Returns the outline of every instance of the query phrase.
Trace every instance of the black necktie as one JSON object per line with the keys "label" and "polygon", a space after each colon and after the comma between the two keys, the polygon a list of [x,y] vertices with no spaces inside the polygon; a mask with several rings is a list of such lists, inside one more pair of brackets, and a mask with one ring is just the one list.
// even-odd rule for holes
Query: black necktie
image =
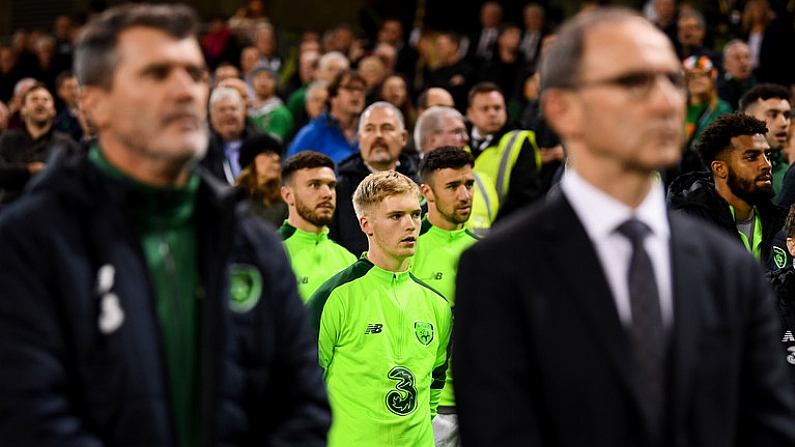
{"label": "black necktie", "polygon": [[667,347],[665,331],[662,320],[657,286],[652,263],[642,242],[651,231],[645,224],[635,219],[630,219],[618,227],[617,231],[629,239],[632,246],[632,254],[628,271],[629,293],[632,317],[630,336],[637,363],[646,401],[657,430],[661,429],[664,404],[665,358]]}

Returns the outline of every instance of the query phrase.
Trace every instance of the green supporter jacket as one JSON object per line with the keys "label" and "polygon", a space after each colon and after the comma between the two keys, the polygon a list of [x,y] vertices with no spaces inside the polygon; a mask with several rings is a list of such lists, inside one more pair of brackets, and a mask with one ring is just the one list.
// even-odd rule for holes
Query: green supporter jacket
{"label": "green supporter jacket", "polygon": [[[417,278],[426,283],[442,294],[448,301],[452,310],[454,306],[455,286],[455,280],[459,259],[464,251],[480,239],[467,229],[447,231],[434,226],[429,222],[426,216],[423,220],[415,254],[411,262],[411,271]],[[448,367],[445,386],[441,395],[440,406],[455,406],[454,392],[452,382],[452,371]]]}
{"label": "green supporter jacket", "polygon": [[283,143],[291,133],[293,129],[294,119],[292,114],[286,106],[277,98],[273,98],[260,108],[249,113],[252,122],[256,128],[263,132],[277,137]]}
{"label": "green supporter jacket", "polygon": [[335,274],[356,262],[356,257],[345,248],[328,238],[328,228],[320,234],[310,233],[296,228],[285,221],[279,230],[285,248],[296,276],[299,294],[306,303],[318,287]]}
{"label": "green supporter jacket", "polygon": [[445,380],[452,323],[451,307],[439,294],[408,272],[390,272],[377,267],[368,260],[365,253],[357,262],[333,277],[318,289],[308,303],[314,317],[314,326],[318,334],[319,360],[323,368],[333,415],[333,422],[328,438],[329,447],[377,446],[382,447],[433,447],[434,443],[431,421],[435,414]]}

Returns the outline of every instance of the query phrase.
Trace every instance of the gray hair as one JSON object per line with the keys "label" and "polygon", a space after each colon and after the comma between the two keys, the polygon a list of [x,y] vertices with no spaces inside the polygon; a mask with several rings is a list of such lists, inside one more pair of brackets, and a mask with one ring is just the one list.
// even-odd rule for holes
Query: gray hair
{"label": "gray hair", "polygon": [[327,81],[319,80],[315,81],[310,84],[306,91],[306,97],[309,97],[311,92],[315,90],[322,89],[326,89],[327,91],[328,85],[329,84]]}
{"label": "gray hair", "polygon": [[241,106],[245,108],[245,103],[239,92],[235,89],[231,87],[217,87],[211,91],[209,102],[209,107],[210,115],[212,115],[213,107],[215,103],[223,99],[230,98],[234,98],[240,102]]}
{"label": "gray hair", "polygon": [[427,145],[427,139],[428,135],[437,132],[441,131],[442,122],[445,118],[450,117],[457,118],[463,121],[464,117],[459,111],[451,107],[439,106],[432,106],[424,111],[418,118],[415,126],[413,135],[416,149],[421,153],[424,153]]}
{"label": "gray hair", "polygon": [[338,61],[343,62],[350,68],[350,62],[348,58],[342,53],[338,51],[331,51],[321,56],[318,62],[318,68],[326,68],[330,62],[334,61]]}
{"label": "gray hair", "polygon": [[398,122],[398,126],[400,131],[405,131],[405,123],[403,115],[401,111],[391,103],[384,101],[377,101],[372,104],[365,109],[360,116],[358,131],[360,134],[362,131],[364,126],[365,118],[370,114],[372,110],[377,109],[388,109],[392,111]]}
{"label": "gray hair", "polygon": [[723,51],[723,59],[725,60],[729,58],[729,54],[732,48],[739,45],[743,45],[747,47],[749,46],[745,41],[735,38],[728,41],[725,45]]}
{"label": "gray hair", "polygon": [[179,39],[197,35],[199,21],[196,12],[188,6],[179,4],[169,5],[127,4],[109,9],[90,21],[80,33],[76,43],[74,59],[74,71],[80,84],[86,86],[97,86],[107,89],[111,89],[116,66],[119,62],[119,56],[116,50],[119,35],[128,29],[135,27],[145,27],[157,29]]}

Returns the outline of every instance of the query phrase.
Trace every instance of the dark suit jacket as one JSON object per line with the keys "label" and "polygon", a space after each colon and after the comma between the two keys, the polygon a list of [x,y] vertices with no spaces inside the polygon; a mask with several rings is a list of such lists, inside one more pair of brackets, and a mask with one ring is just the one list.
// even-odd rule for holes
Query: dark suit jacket
{"label": "dark suit jacket", "polygon": [[[459,264],[455,315],[453,367],[462,443],[468,447],[491,446],[566,446],[613,447],[650,445],[648,423],[632,360],[633,355],[593,245],[565,197],[557,189],[548,200],[521,213],[464,253]],[[674,320],[670,345],[665,446],[795,446],[795,399],[777,343],[778,327],[773,304],[757,262],[729,238],[686,216],[670,216],[671,231]]]}

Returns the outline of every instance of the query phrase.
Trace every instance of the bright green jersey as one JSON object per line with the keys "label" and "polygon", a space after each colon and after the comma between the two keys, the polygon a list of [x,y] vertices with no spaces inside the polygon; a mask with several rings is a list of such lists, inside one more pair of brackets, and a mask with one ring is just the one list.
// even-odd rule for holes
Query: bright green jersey
{"label": "bright green jersey", "polygon": [[422,222],[422,226],[415,253],[411,261],[411,272],[419,279],[424,282],[443,295],[452,306],[454,303],[455,279],[459,258],[464,251],[480,239],[466,228],[453,231],[446,231],[432,225],[428,220],[426,215]]}
{"label": "bright green jersey", "polygon": [[373,265],[366,257],[366,252],[356,263],[333,277],[318,289],[308,303],[314,317],[314,326],[318,334],[319,361],[323,369],[334,421],[328,435],[328,446],[333,447],[377,446],[382,447],[433,447],[434,443],[431,421],[435,414],[445,379],[452,322],[450,306],[439,294],[408,272],[390,272]]}
{"label": "bright green jersey", "polygon": [[283,239],[283,244],[297,278],[299,294],[304,302],[308,301],[311,296],[318,287],[335,274],[356,262],[356,257],[345,248],[328,238],[328,228],[320,234],[310,233],[296,228],[285,221],[278,231]]}
{"label": "bright green jersey", "polygon": [[[423,220],[421,231],[414,256],[411,261],[411,272],[419,279],[428,284],[443,295],[453,308],[454,305],[455,280],[459,259],[463,251],[479,240],[478,237],[465,228],[460,230],[447,231],[434,226],[429,222],[426,216]],[[443,390],[440,405],[445,406],[455,406],[455,402],[451,367],[447,369],[445,386]]]}

